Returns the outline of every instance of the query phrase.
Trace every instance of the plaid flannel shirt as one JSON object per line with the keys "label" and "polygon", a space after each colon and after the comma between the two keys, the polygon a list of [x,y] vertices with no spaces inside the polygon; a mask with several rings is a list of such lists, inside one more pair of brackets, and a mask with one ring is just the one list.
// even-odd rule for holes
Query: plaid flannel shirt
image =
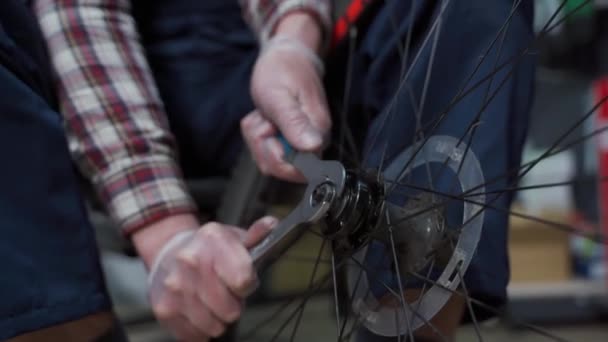
{"label": "plaid flannel shirt", "polygon": [[[59,79],[59,95],[62,112],[64,116],[70,149],[76,164],[93,185],[110,214],[128,234],[157,220],[179,213],[196,213],[197,208],[186,187],[178,165],[175,141],[170,131],[165,111],[144,54],[130,10],[130,0],[33,0],[33,8],[47,42],[54,67]],[[262,43],[267,40],[280,18],[293,11],[306,11],[312,13],[328,31],[330,23],[330,0],[241,0],[244,16]]]}

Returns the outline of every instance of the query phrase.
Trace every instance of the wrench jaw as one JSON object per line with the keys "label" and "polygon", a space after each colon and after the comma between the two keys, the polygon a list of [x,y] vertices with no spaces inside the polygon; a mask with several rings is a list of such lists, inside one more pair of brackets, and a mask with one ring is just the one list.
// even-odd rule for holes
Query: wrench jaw
{"label": "wrench jaw", "polygon": [[345,186],[346,172],[342,164],[336,161],[327,161],[321,160],[315,155],[311,153],[296,153],[293,157],[292,163],[306,178],[308,182],[303,198],[298,204],[272,231],[264,240],[250,251],[254,264],[259,269],[264,268],[280,257],[306,230],[309,226],[323,219],[336,200],[341,197]]}

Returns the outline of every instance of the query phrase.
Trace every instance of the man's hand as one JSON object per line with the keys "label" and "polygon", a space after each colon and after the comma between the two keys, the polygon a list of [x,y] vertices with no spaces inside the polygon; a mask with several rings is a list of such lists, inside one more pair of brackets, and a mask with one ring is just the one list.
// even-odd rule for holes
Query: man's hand
{"label": "man's hand", "polygon": [[158,245],[154,243],[154,229],[149,231],[145,228],[134,236],[135,245],[143,252],[142,256],[150,267],[149,282],[150,299],[155,315],[178,339],[185,341],[207,341],[211,338],[221,336],[229,324],[234,322],[240,317],[244,299],[254,291],[258,285],[258,279],[248,250],[261,241],[278,221],[271,217],[265,217],[252,225],[248,231],[214,222],[208,223],[197,229],[187,229],[176,233],[162,244],[162,248],[150,253],[151,246]]}
{"label": "man's hand", "polygon": [[251,81],[251,93],[257,109],[242,119],[241,128],[246,141],[258,166],[263,173],[275,176],[286,180],[301,181],[302,177],[294,167],[283,160],[283,146],[277,138],[279,131],[296,150],[319,152],[325,145],[329,136],[331,125],[331,120],[321,79],[323,71],[323,64],[317,53],[320,47],[321,35],[318,23],[307,14],[293,13],[284,18],[277,28],[276,33],[262,49],[255,66]]}

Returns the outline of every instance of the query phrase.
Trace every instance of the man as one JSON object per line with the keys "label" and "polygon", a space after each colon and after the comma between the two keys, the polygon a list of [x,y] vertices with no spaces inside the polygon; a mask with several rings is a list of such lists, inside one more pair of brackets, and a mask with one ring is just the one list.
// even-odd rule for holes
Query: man
{"label": "man", "polygon": [[[248,233],[216,223],[200,224],[190,197],[186,194],[161,103],[140,49],[126,1],[36,1],[31,4],[45,30],[55,68],[63,82],[59,88],[59,102],[54,94],[53,76],[44,47],[44,40],[34,18],[22,0],[2,1],[1,18],[2,75],[3,150],[10,164],[4,167],[1,223],[5,230],[0,249],[7,265],[0,285],[3,296],[1,308],[0,340],[15,337],[15,341],[48,340],[48,333],[63,340],[92,340],[104,334],[112,327],[111,307],[103,284],[93,235],[77,185],[76,173],[72,169],[58,108],[58,101],[67,124],[72,153],[84,174],[95,184],[113,216],[133,239],[141,256],[158,276],[171,259],[185,265],[206,253],[213,257],[189,273],[180,271],[173,279],[183,283],[185,274],[193,281],[203,271],[206,279],[217,278],[202,296],[169,283],[175,289],[171,304],[157,304],[157,313],[178,337],[189,340],[194,336],[220,336],[226,323],[236,319],[241,309],[241,298],[250,293],[257,283],[247,250],[259,240],[275,222],[272,218],[261,219]],[[100,39],[101,49],[82,47],[77,39]],[[166,242],[171,240],[175,248],[178,236],[181,241],[180,249],[174,252]],[[165,289],[165,278],[158,282],[152,279],[152,293],[158,283]],[[115,30],[103,30],[105,24],[119,24]],[[88,29],[99,34],[88,36],[81,34]],[[176,305],[189,311],[174,313]],[[80,27],[83,18],[92,23]],[[112,49],[124,42],[126,48]],[[96,53],[103,55],[97,65]],[[54,20],[67,21],[64,27]],[[134,98],[132,103],[119,97]],[[204,249],[196,252],[187,246]],[[79,50],[73,56],[65,52]]]}
{"label": "man", "polygon": [[[171,15],[200,5],[195,14],[213,13],[206,18],[234,21],[244,29],[237,30],[237,46],[243,32],[247,32],[246,48],[254,58],[256,42],[245,27],[236,2],[163,1],[158,3],[119,1],[32,1],[31,5],[47,42],[55,73],[59,78],[57,101],[40,33],[23,1],[2,2],[3,45],[9,57],[2,59],[4,96],[3,106],[12,116],[5,117],[11,124],[3,125],[6,151],[13,165],[4,169],[6,186],[3,198],[10,202],[3,206],[3,226],[15,229],[6,232],[2,247],[11,281],[2,281],[2,293],[16,294],[3,298],[1,339],[16,337],[15,341],[44,340],[49,332],[73,340],[93,339],[105,333],[112,325],[111,309],[100,273],[94,239],[77,188],[76,173],[71,170],[58,109],[62,112],[72,155],[82,173],[93,185],[112,216],[133,240],[138,252],[151,270],[150,289],[157,317],[181,340],[198,340],[221,335],[227,324],[237,319],[242,309],[242,299],[255,288],[257,281],[247,249],[255,245],[275,222],[272,218],[262,219],[246,232],[219,224],[199,222],[196,209],[184,186],[175,146],[163,104],[153,79],[163,70],[157,67],[155,76],[149,70],[131,13],[138,17],[139,30],[146,31],[146,15],[165,10]],[[298,12],[287,18],[287,12],[296,12],[293,8],[279,16],[263,19],[285,34],[301,34],[301,25],[311,18]],[[227,121],[229,140],[240,135],[238,128],[240,118],[253,108],[246,99],[229,112],[237,117]],[[150,60],[154,60],[154,41],[145,41]],[[225,170],[228,166],[209,164],[204,171]],[[171,123],[179,134],[178,108]],[[15,177],[24,177],[26,187],[18,189]],[[237,149],[226,146],[221,153],[236,155]],[[26,171],[45,170],[38,176],[28,177]],[[247,99],[247,83],[242,83],[240,94]],[[210,134],[201,136],[206,146],[212,144]],[[267,25],[259,34],[270,35]],[[213,103],[213,93],[210,88],[208,103]],[[241,72],[248,80],[250,69]],[[149,40],[160,35],[145,35]],[[212,127],[221,132],[222,125]],[[191,98],[181,96],[178,102]],[[208,60],[196,61],[211,65]],[[230,145],[238,146],[238,139]]]}
{"label": "man", "polygon": [[[238,14],[241,10],[235,1],[35,0],[33,6],[48,47],[59,82],[59,102],[65,122],[71,152],[83,175],[92,183],[111,214],[134,243],[150,271],[150,293],[156,315],[180,340],[202,340],[220,335],[242,312],[241,302],[256,286],[256,276],[246,250],[258,242],[275,222],[271,217],[260,220],[245,235],[233,227],[199,222],[196,210],[181,177],[227,172],[240,146],[238,125],[242,117],[242,131],[262,171],[286,179],[298,179],[294,169],[281,160],[282,150],[275,137],[279,130],[298,150],[319,151],[329,138],[331,122],[322,83],[320,59],[327,50],[330,33],[330,1],[316,0],[290,1],[244,1],[242,7],[254,37]],[[71,200],[78,219],[68,224],[70,232],[57,229],[48,242],[81,240],[79,245],[57,257],[49,246],[39,250],[46,259],[74,271],[74,276],[58,279],[59,270],[37,282],[48,299],[25,305],[20,302],[7,302],[10,317],[21,317],[4,338],[70,321],[77,324],[110,309],[100,277],[92,240],[77,197]],[[407,1],[390,1],[380,5],[354,56],[354,100],[344,104],[349,110],[363,106],[379,120],[395,89],[401,64],[397,46],[409,27],[404,19],[396,31],[390,25],[394,15],[405,19],[412,8]],[[430,95],[447,101],[475,59],[491,37],[480,32],[481,38],[467,39],[471,46],[452,57],[462,71],[445,64],[447,51],[438,54],[447,85],[432,84]],[[520,80],[508,82],[507,96],[517,97],[516,105],[504,109],[500,103],[488,107],[499,118],[507,118],[520,107],[526,111],[530,73],[525,69]],[[479,287],[470,290],[504,301],[505,267],[488,277],[488,266],[481,262],[477,270]],[[529,14],[523,8],[518,14],[505,49],[512,54],[528,36]],[[489,173],[500,172],[517,162],[523,127],[513,120],[514,150],[501,152],[505,157]],[[450,6],[450,24],[465,14],[481,20],[488,7],[477,2]],[[497,252],[480,251],[497,257],[487,263],[505,265],[503,233],[482,237],[482,243],[502,245]],[[439,6],[422,4],[410,19],[424,22]],[[508,136],[503,132],[489,137],[484,146],[503,146]],[[345,71],[331,62],[327,66],[328,79],[341,79]],[[25,274],[29,260],[13,257],[15,274]],[[510,7],[503,0],[493,10],[506,18]],[[418,89],[421,84],[425,61],[413,75]],[[480,21],[496,33],[500,24],[489,19]],[[86,331],[94,336],[101,335],[107,326]],[[483,164],[493,150],[479,152]],[[497,218],[499,232],[505,232],[503,218]],[[426,110],[436,115],[441,101]],[[42,229],[40,223],[28,234],[34,236]],[[331,98],[342,88],[328,88]],[[35,310],[44,318],[29,318]],[[247,98],[250,77],[252,99]],[[256,38],[262,48],[258,56]],[[462,302],[454,309],[462,312]]]}

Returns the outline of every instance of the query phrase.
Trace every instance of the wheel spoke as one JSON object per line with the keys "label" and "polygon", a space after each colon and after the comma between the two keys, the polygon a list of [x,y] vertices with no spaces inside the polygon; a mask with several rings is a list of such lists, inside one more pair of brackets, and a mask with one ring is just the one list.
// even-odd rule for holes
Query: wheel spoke
{"label": "wheel spoke", "polygon": [[[403,311],[405,321],[406,319],[408,333],[410,340],[414,341],[412,328],[407,310],[405,306],[406,301],[403,293],[405,291],[401,277],[399,263],[395,247],[395,242],[393,233],[393,229],[392,227],[388,229],[394,266],[397,277],[398,286],[400,294],[399,298]],[[390,218],[387,211],[386,219],[390,227]]]}
{"label": "wheel spoke", "polygon": [[[417,0],[412,0],[411,5],[409,11],[409,24],[406,37],[406,41],[403,46],[400,39],[397,40],[398,44],[397,46],[401,61],[400,79],[404,76],[407,69],[409,54],[411,46],[413,27],[414,19],[414,15],[416,10],[416,6]],[[401,21],[395,18],[395,13],[391,13],[390,19],[394,34],[398,34],[398,23]],[[411,103],[415,105],[415,101]]]}
{"label": "wheel spoke", "polygon": [[341,147],[339,151],[339,160],[343,160],[343,153],[345,150],[345,141],[347,141],[351,151],[351,158],[354,159],[356,167],[360,167],[361,163],[358,156],[359,154],[359,150],[356,145],[354,137],[349,127],[347,119],[348,104],[350,103],[353,68],[354,59],[353,61],[358,29],[354,26],[349,29],[349,38],[347,64],[347,70],[344,88],[343,101],[340,115],[341,127],[339,135],[339,146]]}
{"label": "wheel spoke", "polygon": [[386,159],[386,155],[388,146],[388,139],[387,142],[386,140],[382,149],[381,159],[380,160],[380,164],[378,168],[377,181],[379,184],[381,181],[381,172],[383,169],[384,165],[383,165]]}
{"label": "wheel spoke", "polygon": [[317,260],[317,258],[309,256],[304,256],[296,255],[284,254],[286,255],[282,256],[282,260],[289,261],[289,262],[308,263],[315,263],[317,262],[321,264],[330,264],[331,260],[327,259],[323,259]]}
{"label": "wheel spoke", "polygon": [[[419,138],[424,140],[424,135],[422,129],[422,117],[425,106],[427,95],[428,90],[434,65],[435,57],[440,34],[442,30],[442,26],[443,20],[439,15],[437,21],[437,28],[435,29],[433,41],[432,43],[430,56],[422,89],[422,92],[418,104],[418,108],[413,112],[415,113],[416,125],[415,132],[413,136],[414,141],[412,142],[415,144]],[[447,3],[443,2],[442,7],[441,14],[445,10],[445,6]]]}
{"label": "wheel spoke", "polygon": [[[349,333],[343,334],[339,340],[339,342],[348,341],[352,338],[352,335],[359,331],[362,326],[364,322],[364,318],[362,317],[358,317],[355,322],[353,322],[352,326],[348,332]],[[363,299],[364,300],[366,300],[369,296],[371,294],[371,290],[368,290],[365,295]],[[376,310],[378,309],[380,304],[379,303],[371,310]],[[358,269],[362,272],[361,268]]]}
{"label": "wheel spoke", "polygon": [[335,266],[335,256],[332,251],[332,276],[333,282],[335,311],[337,324],[336,323],[337,335],[338,337],[340,334],[341,326],[341,322],[339,306],[338,288],[336,271]]}
{"label": "wheel spoke", "polygon": [[[352,292],[349,297],[349,303],[352,303],[359,287],[363,276],[363,270],[359,267],[358,272],[357,279],[353,288]],[[345,319],[342,323],[338,337],[338,342],[339,342],[343,341],[345,329],[347,325],[348,319],[348,313]],[[370,294],[370,290],[369,289],[365,296],[366,297]],[[356,325],[356,322],[353,324]]]}
{"label": "wheel spoke", "polygon": [[[308,286],[308,290],[311,290],[313,288],[314,282],[323,252],[326,244],[326,240],[323,240],[321,245],[316,259]],[[290,338],[290,342],[295,341],[296,333],[300,324],[307,301],[303,303],[303,304],[299,310],[295,324]],[[333,267],[333,262],[332,264]],[[333,261],[333,257],[332,260]]]}
{"label": "wheel spoke", "polygon": [[[340,334],[337,342],[349,341],[352,337],[362,326],[365,320],[365,317],[359,315],[352,324],[349,330],[345,334],[345,330],[348,318],[343,322]],[[365,270],[357,265],[353,265],[356,266],[358,271],[357,276],[357,280],[352,292],[349,298],[349,303],[353,303],[354,299],[363,277],[363,273],[366,272]],[[361,300],[365,302],[371,293],[371,288],[370,286]],[[371,309],[373,311],[378,309],[381,303],[377,303],[375,307]]]}
{"label": "wheel spoke", "polygon": [[[279,328],[271,340],[273,342],[280,336],[282,332],[291,322],[298,313],[301,308],[306,305],[307,301],[315,294],[316,294],[318,290],[324,287],[328,284],[331,279],[331,274],[327,274],[322,280],[320,286],[315,286],[314,289],[308,291],[305,297],[300,304],[296,307]],[[339,265],[338,268],[342,266],[343,265]]]}
{"label": "wheel spoke", "polygon": [[[476,315],[475,311],[472,305],[471,297],[468,291],[465,280],[460,267],[457,265],[457,270],[463,292],[467,307],[469,311],[474,327],[477,338],[479,342],[483,342],[484,340],[481,333],[478,321]],[[452,249],[456,248],[455,247],[451,239]]]}
{"label": "wheel spoke", "polygon": [[[420,294],[417,299],[418,301],[416,305],[416,312],[419,312],[420,308],[421,305],[426,293],[427,285],[429,285],[425,282],[424,281]],[[434,256],[427,272],[427,277],[430,277],[432,271],[435,266],[435,259]],[[409,323],[412,325],[413,321]],[[413,320],[413,317],[410,318]]]}

